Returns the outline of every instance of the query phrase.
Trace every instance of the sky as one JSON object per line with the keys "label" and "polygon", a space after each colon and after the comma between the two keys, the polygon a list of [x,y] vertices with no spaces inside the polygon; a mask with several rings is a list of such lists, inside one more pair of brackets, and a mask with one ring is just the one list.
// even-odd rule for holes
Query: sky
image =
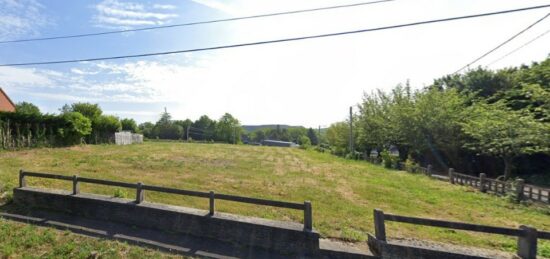
{"label": "sky", "polygon": [[[228,111],[245,125],[268,124],[286,124],[310,127],[327,126],[346,117],[349,107],[360,103],[363,95],[378,89],[386,90],[408,81],[412,87],[418,89],[430,84],[436,78],[452,73],[550,12],[550,8],[511,14],[335,37],[239,48],[151,57],[65,64],[18,67],[0,67],[0,85],[14,102],[31,101],[44,112],[56,113],[64,104],[78,102],[99,103],[105,113],[142,122],[158,120],[165,107],[174,119],[198,119],[203,113],[216,120]],[[433,19],[549,4],[548,0],[397,0],[390,2],[324,11],[175,28],[59,40],[0,44],[0,64],[113,56],[188,49],[362,29]],[[24,0],[0,0],[0,41],[97,32],[200,21],[362,2],[342,0],[184,0],[134,1],[110,0],[98,1]],[[544,60],[550,53],[550,33],[511,55],[491,64],[512,50],[550,29],[550,17],[500,49],[473,65],[496,69]]]}

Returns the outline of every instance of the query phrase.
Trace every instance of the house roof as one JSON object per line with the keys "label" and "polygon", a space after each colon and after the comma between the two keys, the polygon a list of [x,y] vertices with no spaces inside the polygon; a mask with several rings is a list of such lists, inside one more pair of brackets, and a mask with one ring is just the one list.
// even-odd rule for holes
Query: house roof
{"label": "house roof", "polygon": [[4,91],[0,86],[0,94],[4,95],[9,102],[10,102],[13,107],[16,107],[15,103],[14,103]]}

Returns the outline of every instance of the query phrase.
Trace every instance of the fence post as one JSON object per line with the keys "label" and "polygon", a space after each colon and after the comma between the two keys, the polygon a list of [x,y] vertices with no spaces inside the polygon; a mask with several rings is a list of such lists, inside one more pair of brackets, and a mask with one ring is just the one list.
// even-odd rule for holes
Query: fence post
{"label": "fence post", "polygon": [[312,231],[312,211],[311,202],[309,201],[304,201],[304,229],[307,231]]}
{"label": "fence post", "polygon": [[22,169],[19,172],[19,187],[21,188],[26,187],[26,182],[25,175]]}
{"label": "fence post", "polygon": [[519,202],[523,199],[524,195],[524,187],[525,181],[522,179],[517,179],[516,182],[516,201]]}
{"label": "fence post", "polygon": [[215,209],[215,202],[214,197],[215,195],[213,191],[210,191],[209,194],[209,215],[214,215]]}
{"label": "fence post", "polygon": [[518,241],[517,244],[518,248],[517,255],[523,259],[532,259],[536,258],[537,248],[537,230],[531,227],[523,225],[519,227],[524,233],[523,235],[518,237]]}
{"label": "fence post", "polygon": [[383,211],[378,209],[374,209],[374,219],[375,235],[376,239],[380,241],[386,241],[386,235],[385,228],[384,215]]}
{"label": "fence post", "polygon": [[428,164],[427,169],[427,174],[428,176],[432,176],[433,172],[433,166],[430,164]]}
{"label": "fence post", "polygon": [[484,173],[480,173],[479,178],[479,191],[482,192],[486,192],[486,185],[485,187],[486,179],[486,174]]}
{"label": "fence post", "polygon": [[73,175],[73,184],[72,188],[73,190],[72,194],[75,195],[80,193],[79,186],[78,178],[77,175]]}
{"label": "fence post", "polygon": [[137,183],[136,194],[136,203],[139,204],[144,201],[144,194],[142,188],[142,183],[140,182]]}
{"label": "fence post", "polygon": [[451,184],[454,184],[455,183],[454,178],[454,170],[453,168],[449,168],[448,175],[449,173],[449,180]]}

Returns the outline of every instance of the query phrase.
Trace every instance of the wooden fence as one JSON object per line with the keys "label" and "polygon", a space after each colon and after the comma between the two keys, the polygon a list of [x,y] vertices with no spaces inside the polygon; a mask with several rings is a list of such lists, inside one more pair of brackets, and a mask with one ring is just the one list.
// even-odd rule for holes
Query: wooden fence
{"label": "wooden fence", "polygon": [[423,218],[411,217],[389,214],[385,214],[382,210],[374,209],[374,220],[375,236],[377,240],[387,242],[386,238],[385,221],[390,221],[406,223],[427,226],[464,230],[485,233],[506,235],[511,236],[518,237],[518,243],[517,254],[522,258],[536,258],[538,239],[550,240],[550,232],[538,231],[534,228],[527,226],[521,226],[517,229],[482,225],[448,221]]}
{"label": "wooden fence", "polygon": [[152,191],[189,196],[205,198],[209,198],[209,214],[213,215],[215,211],[215,200],[222,200],[260,205],[299,210],[304,211],[304,231],[312,231],[312,209],[310,201],[304,201],[304,203],[297,203],[254,198],[215,193],[214,191],[206,192],[178,189],[157,186],[147,185],[141,183],[130,183],[105,180],[81,177],[75,175],[69,176],[45,173],[29,172],[21,170],[19,174],[19,187],[26,187],[26,177],[33,177],[55,179],[67,181],[72,181],[72,194],[75,195],[80,193],[79,183],[87,183],[119,187],[136,189],[136,195],[135,202],[138,204],[144,201],[144,191]]}
{"label": "wooden fence", "polygon": [[[447,173],[435,171],[431,165],[424,167],[416,165],[408,165],[405,163],[401,162],[397,164],[396,169],[402,170],[413,173],[420,173],[436,179],[448,181],[452,184],[467,185],[486,193],[505,196],[509,194],[514,195],[517,201],[528,200],[548,204],[550,204],[550,188],[546,188],[538,186],[526,184],[523,179],[518,179],[514,181],[502,181],[485,177],[487,176],[483,172],[477,177],[456,172],[453,168],[449,168]],[[367,157],[366,160],[372,163],[378,164],[382,163],[382,159],[378,158]]]}
{"label": "wooden fence", "polygon": [[498,195],[503,195],[512,194],[516,196],[517,201],[525,200],[529,200],[543,203],[550,204],[550,189],[532,185],[525,184],[523,179],[518,179],[514,181],[503,181],[487,178],[485,174],[481,173],[479,177],[457,173],[451,168],[449,171],[449,179],[450,183],[454,184],[467,185],[475,188],[482,192],[492,193]]}

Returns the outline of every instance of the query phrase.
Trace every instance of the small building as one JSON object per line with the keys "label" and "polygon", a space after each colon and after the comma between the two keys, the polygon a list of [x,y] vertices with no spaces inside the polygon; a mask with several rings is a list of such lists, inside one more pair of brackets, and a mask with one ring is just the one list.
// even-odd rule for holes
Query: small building
{"label": "small building", "polygon": [[0,112],[15,112],[16,110],[15,104],[14,104],[8,96],[3,90],[4,89],[0,88]]}
{"label": "small building", "polygon": [[286,147],[298,147],[298,145],[296,143],[284,141],[272,140],[262,140],[261,145],[265,146],[269,146]]}

